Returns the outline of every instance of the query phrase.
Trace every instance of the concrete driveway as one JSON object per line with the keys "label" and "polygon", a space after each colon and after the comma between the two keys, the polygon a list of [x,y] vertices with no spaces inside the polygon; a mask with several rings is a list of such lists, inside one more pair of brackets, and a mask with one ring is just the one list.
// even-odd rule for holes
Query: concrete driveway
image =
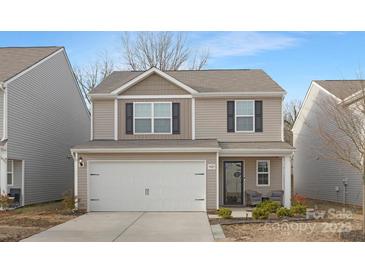
{"label": "concrete driveway", "polygon": [[86,214],[23,240],[23,241],[38,242],[117,242],[180,242],[213,241],[213,237],[208,219],[207,214],[202,212],[94,212]]}

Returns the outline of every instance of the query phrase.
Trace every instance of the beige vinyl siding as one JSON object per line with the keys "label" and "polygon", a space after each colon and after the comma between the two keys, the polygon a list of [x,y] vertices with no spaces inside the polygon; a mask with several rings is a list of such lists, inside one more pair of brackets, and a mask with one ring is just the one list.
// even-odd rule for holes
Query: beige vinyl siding
{"label": "beige vinyl siding", "polygon": [[70,148],[76,144],[88,142],[90,133],[90,116],[86,107],[64,53],[61,51],[49,59],[38,65],[8,84],[8,137],[7,150],[9,159],[25,160],[25,190],[25,204],[37,203],[60,199],[65,191],[73,189],[74,171]]}
{"label": "beige vinyl siding", "polygon": [[227,101],[235,100],[238,98],[215,98],[209,99],[195,98],[196,114],[195,113],[196,120],[196,139],[216,138],[220,141],[240,141],[244,142],[255,141],[281,141],[282,111],[282,98],[251,98],[251,100],[263,100],[263,132],[251,133],[243,133],[227,132]]}
{"label": "beige vinyl siding", "polygon": [[188,95],[189,93],[176,85],[158,75],[153,74],[142,81],[138,83],[122,93],[122,95]]}
{"label": "beige vinyl siding", "polygon": [[114,139],[114,100],[94,100],[92,110],[93,108],[93,139],[97,140],[110,139]]}
{"label": "beige vinyl siding", "polygon": [[[258,157],[260,158],[253,157],[222,157],[219,159],[220,187],[220,204],[223,204],[224,186],[223,188],[224,180],[224,168],[223,161],[243,161],[244,167],[244,173],[245,181],[244,190],[254,190],[266,195],[270,193],[270,191],[277,190],[283,190],[282,181],[282,157]],[[256,160],[270,160],[270,186],[256,186]]]}
{"label": "beige vinyl siding", "polygon": [[2,139],[4,134],[3,126],[4,120],[4,91],[0,90],[0,139]]}
{"label": "beige vinyl siding", "polygon": [[[144,154],[140,153],[128,153],[124,154],[79,154],[84,160],[85,164],[84,167],[78,167],[78,189],[79,205],[80,209],[86,209],[87,205],[87,161],[90,160],[206,160],[207,165],[210,164],[216,164],[216,153],[148,153]],[[207,209],[216,209],[217,190],[216,188],[217,184],[216,179],[216,170],[210,170],[206,169],[207,174],[206,195]]]}
{"label": "beige vinyl siding", "polygon": [[[119,129],[119,139],[172,139],[192,139],[192,126],[191,99],[141,99],[135,100],[119,100]],[[165,102],[180,103],[180,134],[144,134],[140,135],[126,134],[125,115],[125,104],[134,102]]]}

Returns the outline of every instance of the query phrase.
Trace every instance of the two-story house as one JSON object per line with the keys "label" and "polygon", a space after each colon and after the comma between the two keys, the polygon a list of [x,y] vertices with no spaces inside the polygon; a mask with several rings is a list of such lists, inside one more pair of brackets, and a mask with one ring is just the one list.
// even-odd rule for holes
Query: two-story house
{"label": "two-story house", "polygon": [[113,73],[98,86],[90,95],[92,102],[91,142],[73,147],[72,152],[75,162],[75,192],[79,200],[78,208],[90,211],[204,211],[224,206],[245,206],[245,190],[256,190],[265,196],[274,190],[284,190],[284,206],[290,206],[291,181],[290,164],[293,147],[283,141],[283,115],[282,108],[285,91],[262,70],[201,70],[161,71],[155,68],[144,71],[118,71]]}
{"label": "two-story house", "polygon": [[0,194],[9,194],[15,198],[16,205],[25,205],[61,199],[64,193],[73,189],[74,165],[70,152],[70,148],[77,143],[85,142],[89,139],[90,125],[90,114],[76,80],[64,47],[5,47],[0,49]]}

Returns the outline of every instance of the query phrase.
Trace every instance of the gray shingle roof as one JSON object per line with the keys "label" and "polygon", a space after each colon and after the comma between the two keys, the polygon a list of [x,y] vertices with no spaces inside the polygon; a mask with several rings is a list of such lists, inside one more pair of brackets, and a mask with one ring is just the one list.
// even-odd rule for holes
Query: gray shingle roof
{"label": "gray shingle roof", "polygon": [[[163,71],[181,82],[199,92],[247,92],[284,91],[282,87],[281,87],[262,70],[258,69],[229,69],[225,70],[189,70],[167,71]],[[139,75],[143,73],[143,71],[115,71],[94,89],[91,93],[109,93],[118,88]]]}
{"label": "gray shingle roof", "polygon": [[0,49],[0,81],[4,82],[8,80],[24,70],[30,67],[53,53],[63,47],[4,47]]}
{"label": "gray shingle roof", "polygon": [[313,81],[315,82],[331,93],[337,97],[342,100],[347,98],[348,97],[364,88],[365,88],[365,80],[317,80]]}
{"label": "gray shingle roof", "polygon": [[119,141],[111,140],[98,140],[90,141],[86,143],[74,146],[73,149],[93,149],[102,148],[106,149],[111,148],[211,148],[234,149],[294,149],[290,144],[283,142],[219,142],[215,139],[182,140],[176,140],[170,139],[172,140],[117,140]]}
{"label": "gray shingle roof", "polygon": [[207,148],[219,148],[217,140],[213,139],[189,140],[176,140],[170,139],[172,140],[120,140],[116,141],[112,140],[96,140],[87,142],[87,143],[74,146],[73,149],[78,149],[101,148],[183,148],[188,147],[186,148],[192,147]]}
{"label": "gray shingle roof", "polygon": [[293,146],[285,142],[275,141],[273,142],[219,142],[220,147],[223,149],[293,149]]}

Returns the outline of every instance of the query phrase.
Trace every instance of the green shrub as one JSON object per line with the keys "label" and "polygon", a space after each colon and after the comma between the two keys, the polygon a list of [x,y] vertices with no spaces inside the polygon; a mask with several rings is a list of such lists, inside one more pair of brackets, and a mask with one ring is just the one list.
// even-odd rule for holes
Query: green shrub
{"label": "green shrub", "polygon": [[218,211],[218,216],[222,217],[223,218],[227,219],[233,217],[231,216],[232,214],[232,210],[229,210],[231,209],[224,207],[222,207],[216,211]]}
{"label": "green shrub", "polygon": [[254,219],[267,219],[269,217],[270,213],[270,212],[267,207],[257,207],[252,211],[252,215]]}
{"label": "green shrub", "polygon": [[76,209],[76,205],[77,199],[73,194],[71,191],[68,191],[63,194],[63,198],[62,203],[65,210],[75,211],[74,210]]}
{"label": "green shrub", "polygon": [[264,201],[260,203],[255,207],[260,208],[262,208],[268,211],[270,212],[268,213],[276,213],[277,209],[280,208],[280,203],[276,201],[264,200],[266,201]]}
{"label": "green shrub", "polygon": [[305,215],[306,213],[306,206],[302,205],[304,204],[297,203],[293,205],[290,210],[292,215]]}
{"label": "green shrub", "polygon": [[281,207],[277,209],[276,214],[279,217],[287,217],[292,216],[292,213],[290,209],[283,207]]}

